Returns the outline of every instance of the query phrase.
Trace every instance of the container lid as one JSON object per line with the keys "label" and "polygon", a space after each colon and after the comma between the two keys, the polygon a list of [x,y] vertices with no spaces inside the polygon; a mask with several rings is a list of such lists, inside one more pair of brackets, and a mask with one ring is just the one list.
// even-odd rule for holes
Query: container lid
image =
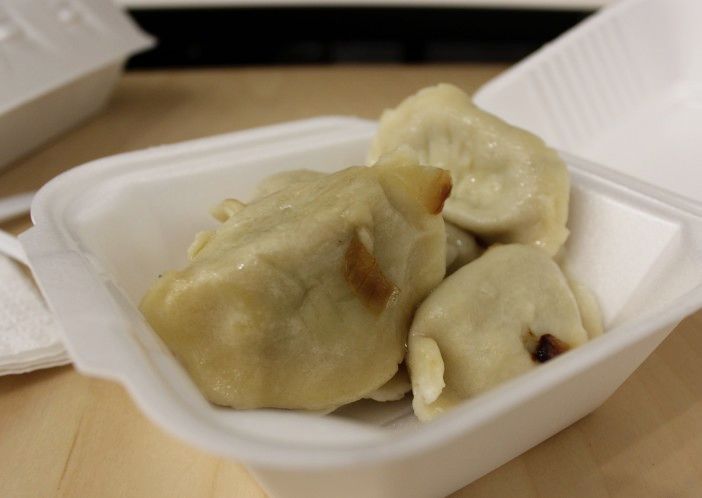
{"label": "container lid", "polygon": [[702,213],[702,149],[699,143],[702,127],[702,33],[693,21],[702,18],[702,2],[695,0],[625,0],[599,12],[482,87],[475,96],[476,104],[511,123],[536,133],[552,146],[600,164],[674,195],[678,201]]}
{"label": "container lid", "polygon": [[4,0],[0,5],[0,87],[0,113],[7,111],[23,103],[38,97],[66,83],[116,62],[121,62],[129,55],[153,45],[153,40],[141,32],[120,9],[107,0]]}

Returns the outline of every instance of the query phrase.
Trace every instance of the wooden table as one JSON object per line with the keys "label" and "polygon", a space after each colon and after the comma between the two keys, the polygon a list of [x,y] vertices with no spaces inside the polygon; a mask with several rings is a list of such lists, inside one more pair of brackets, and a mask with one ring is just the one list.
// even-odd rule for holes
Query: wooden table
{"label": "wooden table", "polygon": [[[125,75],[104,113],[0,173],[0,196],[37,188],[65,169],[99,157],[150,146],[295,119],[332,114],[376,118],[381,110],[422,87],[440,81],[453,82],[471,92],[505,67],[498,65],[458,65],[454,66],[351,66],[144,72]],[[265,495],[240,464],[203,453],[169,436],[146,420],[118,384],[84,377],[68,366],[24,375],[0,377],[0,497],[33,497],[256,497]],[[631,378],[596,412],[455,494],[459,497],[702,497],[702,311],[683,322]],[[29,226],[28,217],[3,224],[0,228],[18,233]]]}

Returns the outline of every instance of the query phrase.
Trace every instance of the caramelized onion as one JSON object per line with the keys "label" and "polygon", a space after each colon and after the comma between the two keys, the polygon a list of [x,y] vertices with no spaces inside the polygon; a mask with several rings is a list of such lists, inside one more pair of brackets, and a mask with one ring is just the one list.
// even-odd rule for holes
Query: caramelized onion
{"label": "caramelized onion", "polygon": [[346,281],[367,308],[377,314],[381,313],[386,307],[388,303],[399,290],[382,272],[375,258],[362,243],[355,233],[345,254],[343,272]]}
{"label": "caramelized onion", "polygon": [[428,190],[431,194],[425,198],[425,205],[429,213],[434,214],[438,214],[442,212],[445,201],[450,195],[452,188],[452,182],[450,174],[448,171],[441,169],[435,169],[435,177],[429,185]]}

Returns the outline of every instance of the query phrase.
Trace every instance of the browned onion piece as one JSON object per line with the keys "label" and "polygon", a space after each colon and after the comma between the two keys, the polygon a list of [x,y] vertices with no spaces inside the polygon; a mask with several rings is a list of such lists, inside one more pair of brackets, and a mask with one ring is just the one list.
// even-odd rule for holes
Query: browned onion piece
{"label": "browned onion piece", "polygon": [[427,190],[431,195],[425,198],[425,205],[429,213],[434,214],[438,214],[442,212],[444,204],[451,192],[452,188],[452,182],[450,174],[448,171],[441,169],[431,170],[435,177]]}
{"label": "browned onion piece", "polygon": [[362,243],[355,233],[350,243],[344,257],[344,276],[346,281],[368,309],[377,314],[381,313],[386,307],[391,298],[400,290],[384,275],[379,267],[375,258]]}

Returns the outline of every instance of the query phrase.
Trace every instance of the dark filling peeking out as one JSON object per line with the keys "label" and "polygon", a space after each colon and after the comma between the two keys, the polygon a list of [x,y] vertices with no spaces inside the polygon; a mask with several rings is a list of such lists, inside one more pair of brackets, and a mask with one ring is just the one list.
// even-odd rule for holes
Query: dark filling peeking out
{"label": "dark filling peeking out", "polygon": [[544,334],[539,337],[539,339],[535,349],[532,353],[532,358],[539,363],[543,363],[563,353],[569,349],[569,345],[551,334]]}

